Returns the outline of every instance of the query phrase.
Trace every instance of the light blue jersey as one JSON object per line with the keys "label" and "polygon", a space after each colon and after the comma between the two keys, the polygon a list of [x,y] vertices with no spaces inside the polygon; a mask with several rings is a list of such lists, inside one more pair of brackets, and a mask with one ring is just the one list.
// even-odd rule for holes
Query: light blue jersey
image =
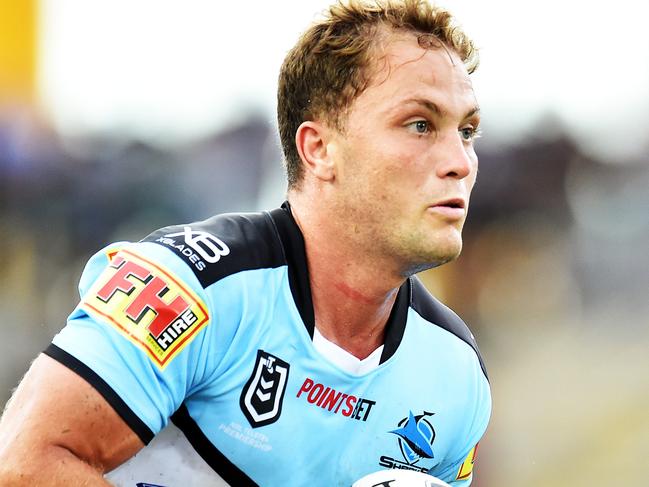
{"label": "light blue jersey", "polygon": [[[470,485],[474,448],[487,428],[491,407],[490,388],[476,344],[465,324],[450,310],[431,297],[416,278],[410,278],[401,286],[387,326],[385,343],[377,366],[360,374],[349,373],[313,346],[314,319],[303,238],[287,205],[267,213],[217,216],[203,222],[159,230],[140,243],[116,244],[93,256],[80,279],[81,302],[46,353],[76,371],[97,389],[147,445],[170,421],[187,437],[177,440],[182,456],[168,452],[176,440],[166,442],[167,454],[151,455],[146,448],[138,455],[149,469],[119,476],[118,485],[163,485],[167,487],[210,484],[204,478],[223,479],[232,486],[349,486],[356,480],[383,467],[425,471],[456,486]],[[174,477],[163,473],[184,463],[187,469]]]}

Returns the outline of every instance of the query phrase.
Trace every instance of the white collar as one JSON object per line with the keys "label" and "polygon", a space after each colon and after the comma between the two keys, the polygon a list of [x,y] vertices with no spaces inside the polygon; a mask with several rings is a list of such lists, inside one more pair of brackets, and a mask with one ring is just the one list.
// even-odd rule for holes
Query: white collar
{"label": "white collar", "polygon": [[379,366],[384,346],[380,346],[364,359],[359,359],[323,336],[315,326],[313,338],[313,344],[317,351],[340,368],[351,374],[360,375],[367,373]]}

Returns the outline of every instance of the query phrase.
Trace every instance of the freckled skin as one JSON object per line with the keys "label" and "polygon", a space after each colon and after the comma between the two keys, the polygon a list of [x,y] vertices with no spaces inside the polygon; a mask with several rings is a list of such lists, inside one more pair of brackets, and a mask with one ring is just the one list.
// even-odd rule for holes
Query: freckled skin
{"label": "freckled skin", "polygon": [[[365,358],[383,342],[384,329],[398,289],[406,277],[416,271],[443,263],[457,256],[462,246],[461,231],[465,220],[439,202],[452,197],[467,202],[477,174],[477,160],[470,138],[462,138],[462,130],[478,125],[476,117],[467,115],[477,106],[468,75],[457,56],[442,49],[423,50],[413,34],[393,34],[377,66],[373,82],[350,106],[343,132],[310,120],[309,165],[302,190],[288,192],[294,215],[304,234],[317,327],[322,334],[359,358]],[[94,388],[69,369],[43,354],[35,361],[10,402],[0,424],[0,485],[59,486],[107,486],[102,473],[119,465],[143,447],[142,442]]]}
{"label": "freckled skin", "polygon": [[368,304],[376,304],[376,299],[367,296],[355,289],[347,285],[343,282],[337,282],[333,284],[340,292],[344,297],[348,298],[357,302]]}
{"label": "freckled skin", "polygon": [[288,192],[293,214],[305,238],[316,324],[323,336],[359,358],[365,358],[383,343],[385,327],[399,287],[413,273],[442,264],[457,257],[462,247],[461,233],[479,164],[473,146],[473,136],[479,124],[478,107],[468,73],[457,55],[442,48],[422,49],[413,33],[392,33],[386,38],[371,70],[373,77],[367,88],[355,99],[347,110],[340,130],[321,121],[304,121],[295,137],[306,169],[301,188]]}
{"label": "freckled skin", "polygon": [[[387,47],[385,68],[375,75],[381,82],[372,85],[355,100],[342,133],[330,143],[335,146],[340,163],[337,174],[338,190],[336,207],[341,229],[355,224],[358,245],[391,259],[399,259],[403,275],[452,260],[459,254],[462,245],[461,232],[465,218],[451,222],[428,211],[429,205],[444,198],[461,196],[468,200],[476,178],[478,162],[472,143],[465,143],[458,132],[467,122],[464,117],[477,103],[467,71],[457,56],[442,49],[422,50],[412,34],[396,36]],[[428,99],[446,111],[444,116],[434,118],[419,106],[406,105],[404,101],[412,98]],[[409,120],[429,119],[436,125],[431,133],[423,135],[413,134],[405,125]]]}
{"label": "freckled skin", "polygon": [[43,355],[37,358],[9,403],[0,423],[0,485],[59,486],[109,486],[103,478],[103,472],[112,469],[137,452],[143,445],[138,436],[134,433],[95,389],[74,372],[49,357]]}

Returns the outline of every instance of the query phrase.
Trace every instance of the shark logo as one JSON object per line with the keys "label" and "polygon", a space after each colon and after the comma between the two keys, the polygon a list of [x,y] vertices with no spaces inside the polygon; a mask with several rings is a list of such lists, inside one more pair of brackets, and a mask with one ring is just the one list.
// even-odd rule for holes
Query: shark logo
{"label": "shark logo", "polygon": [[430,459],[434,458],[432,447],[435,437],[435,431],[432,425],[426,418],[435,414],[424,411],[423,414],[415,416],[410,410],[408,417],[401,420],[398,424],[399,428],[388,432],[397,435],[401,452],[405,460],[409,465],[413,465],[423,458]]}

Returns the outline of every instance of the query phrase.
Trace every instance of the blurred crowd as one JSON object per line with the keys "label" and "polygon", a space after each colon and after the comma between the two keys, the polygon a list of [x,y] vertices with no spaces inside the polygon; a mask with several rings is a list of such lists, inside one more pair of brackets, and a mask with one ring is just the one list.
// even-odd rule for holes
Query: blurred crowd
{"label": "blurred crowd", "polygon": [[[648,334],[649,291],[649,155],[638,161],[601,161],[585,156],[556,119],[547,118],[519,145],[505,145],[479,140],[480,171],[465,232],[465,248],[458,262],[422,274],[425,284],[469,322],[483,351],[494,391],[493,421],[478,454],[476,487],[563,485],[640,485],[646,482],[649,426]],[[0,404],[4,403],[30,362],[60,328],[78,299],[76,284],[86,259],[108,242],[140,239],[160,226],[202,219],[219,212],[266,209],[281,204],[285,187],[275,126],[265,116],[253,116],[226,130],[182,146],[166,147],[109,134],[64,138],[30,109],[14,107],[0,111],[0,328],[4,336],[0,358]]]}

